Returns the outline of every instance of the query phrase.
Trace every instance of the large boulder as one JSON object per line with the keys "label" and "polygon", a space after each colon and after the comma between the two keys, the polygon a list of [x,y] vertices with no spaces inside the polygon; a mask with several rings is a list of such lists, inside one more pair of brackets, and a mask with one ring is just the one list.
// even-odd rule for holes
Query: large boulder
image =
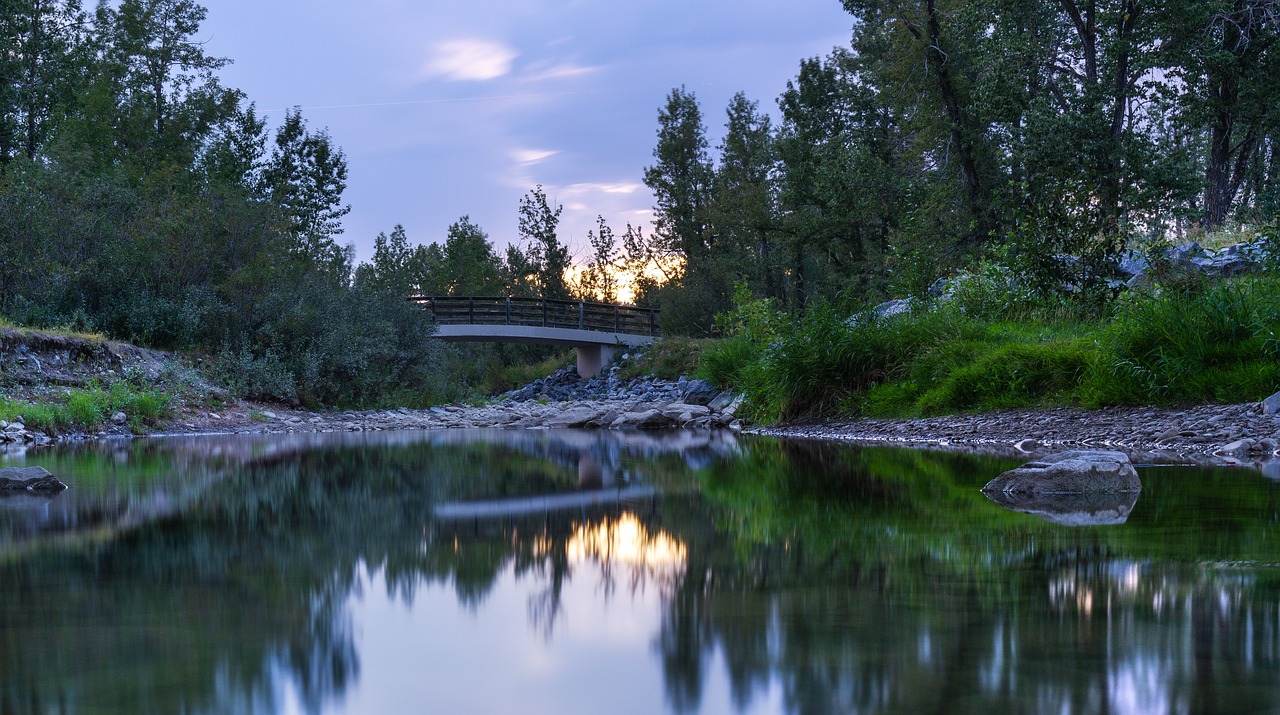
{"label": "large boulder", "polygon": [[1141,490],[1141,483],[1135,469],[1126,455],[1122,452],[1105,450],[1075,450],[1047,456],[1027,463],[1015,469],[1004,472],[983,487],[983,493],[1030,494],[1081,494],[1137,492]]}
{"label": "large boulder", "polygon": [[722,392],[706,380],[696,379],[688,382],[681,393],[681,401],[687,404],[705,406],[709,404]]}
{"label": "large boulder", "polygon": [[62,482],[42,467],[35,466],[22,468],[6,468],[0,469],[0,493],[15,492],[26,492],[42,494],[55,495],[60,493],[68,488],[66,484]]}

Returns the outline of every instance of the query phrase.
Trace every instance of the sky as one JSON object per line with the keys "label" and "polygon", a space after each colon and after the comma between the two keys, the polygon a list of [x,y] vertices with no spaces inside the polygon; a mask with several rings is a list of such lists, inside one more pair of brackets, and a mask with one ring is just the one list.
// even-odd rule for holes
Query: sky
{"label": "sky", "polygon": [[653,198],[642,180],[644,168],[653,163],[658,111],[673,87],[683,86],[698,96],[713,153],[723,132],[724,110],[733,94],[741,90],[777,119],[776,98],[798,71],[800,61],[849,44],[852,21],[838,0],[465,0],[458,2],[394,0],[204,0],[209,13],[198,35],[208,54],[234,60],[222,73],[224,85],[240,89],[275,122],[296,105],[312,129],[325,129],[346,154],[349,172],[346,200],[351,204],[339,242],[354,245],[358,261],[370,259],[375,236],[402,223],[411,243],[443,242],[449,225],[465,215],[484,229],[500,252],[516,239],[518,201],[538,183],[564,209],[559,234],[581,262],[587,260],[587,233],[601,214],[619,235],[628,222],[650,227]]}

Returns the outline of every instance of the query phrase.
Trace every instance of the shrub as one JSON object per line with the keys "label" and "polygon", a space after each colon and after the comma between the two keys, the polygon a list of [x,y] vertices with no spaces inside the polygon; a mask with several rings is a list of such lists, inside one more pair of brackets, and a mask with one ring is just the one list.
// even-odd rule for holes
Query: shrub
{"label": "shrub", "polygon": [[1274,278],[1255,278],[1224,282],[1200,281],[1177,290],[1167,289],[1157,297],[1128,297],[1121,303],[1114,322],[1102,332],[1099,356],[1089,376],[1086,392],[1087,403],[1096,405],[1258,400],[1280,387],[1280,281]]}

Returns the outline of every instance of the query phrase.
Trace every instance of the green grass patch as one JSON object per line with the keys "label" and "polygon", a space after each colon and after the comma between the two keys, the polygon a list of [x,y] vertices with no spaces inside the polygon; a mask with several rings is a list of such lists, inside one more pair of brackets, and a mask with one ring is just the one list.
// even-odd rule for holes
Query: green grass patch
{"label": "green grass patch", "polygon": [[753,417],[764,422],[842,416],[905,417],[1040,406],[1083,406],[1244,402],[1258,400],[1280,388],[1280,279],[1249,278],[1168,288],[1156,295],[1131,293],[1102,311],[987,312],[977,316],[954,302],[879,321],[867,313],[850,318],[827,307],[817,307],[766,343],[741,333],[705,346],[698,374],[722,387],[745,391]]}
{"label": "green grass patch", "polygon": [[125,381],[118,381],[104,387],[93,381],[84,389],[70,390],[59,402],[33,403],[0,396],[0,418],[9,422],[20,421],[29,429],[55,434],[75,429],[92,430],[106,424],[115,413],[123,411],[133,432],[145,432],[171,413],[172,396],[166,393],[139,388]]}

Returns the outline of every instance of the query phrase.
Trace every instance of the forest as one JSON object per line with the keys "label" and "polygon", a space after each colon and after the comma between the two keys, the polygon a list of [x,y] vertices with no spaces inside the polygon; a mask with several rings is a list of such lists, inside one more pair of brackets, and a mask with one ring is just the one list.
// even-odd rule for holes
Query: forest
{"label": "forest", "polygon": [[623,277],[633,276],[636,302],[662,308],[665,333],[698,337],[730,334],[762,306],[779,315],[848,314],[889,297],[923,296],[937,278],[998,268],[1015,276],[1034,301],[1101,316],[1116,299],[1114,267],[1129,251],[1156,254],[1167,245],[1269,230],[1280,205],[1280,1],[1269,0],[844,0],[852,29],[850,46],[802,62],[770,111],[740,93],[725,110],[723,138],[713,150],[697,96],[680,86],[659,109],[653,165],[637,169],[656,198],[654,225],[612,228],[600,217],[587,265],[575,266],[556,232],[561,210],[538,185],[517,206],[520,241],[499,255],[484,230],[463,215],[441,243],[413,244],[400,226],[377,238],[373,259],[360,265],[341,241],[347,166],[342,148],[293,109],[271,128],[248,96],[218,79],[229,59],[209,56],[196,37],[207,10],[191,0],[126,0],[87,11],[75,0],[0,0],[0,316],[13,324],[93,331],[139,344],[209,356],[207,368],[231,381],[239,394],[332,405],[420,402],[442,374],[475,383],[477,366],[540,358],[528,349],[486,348],[482,358],[431,341],[429,318],[403,298],[410,294],[499,294],[615,300]]}

